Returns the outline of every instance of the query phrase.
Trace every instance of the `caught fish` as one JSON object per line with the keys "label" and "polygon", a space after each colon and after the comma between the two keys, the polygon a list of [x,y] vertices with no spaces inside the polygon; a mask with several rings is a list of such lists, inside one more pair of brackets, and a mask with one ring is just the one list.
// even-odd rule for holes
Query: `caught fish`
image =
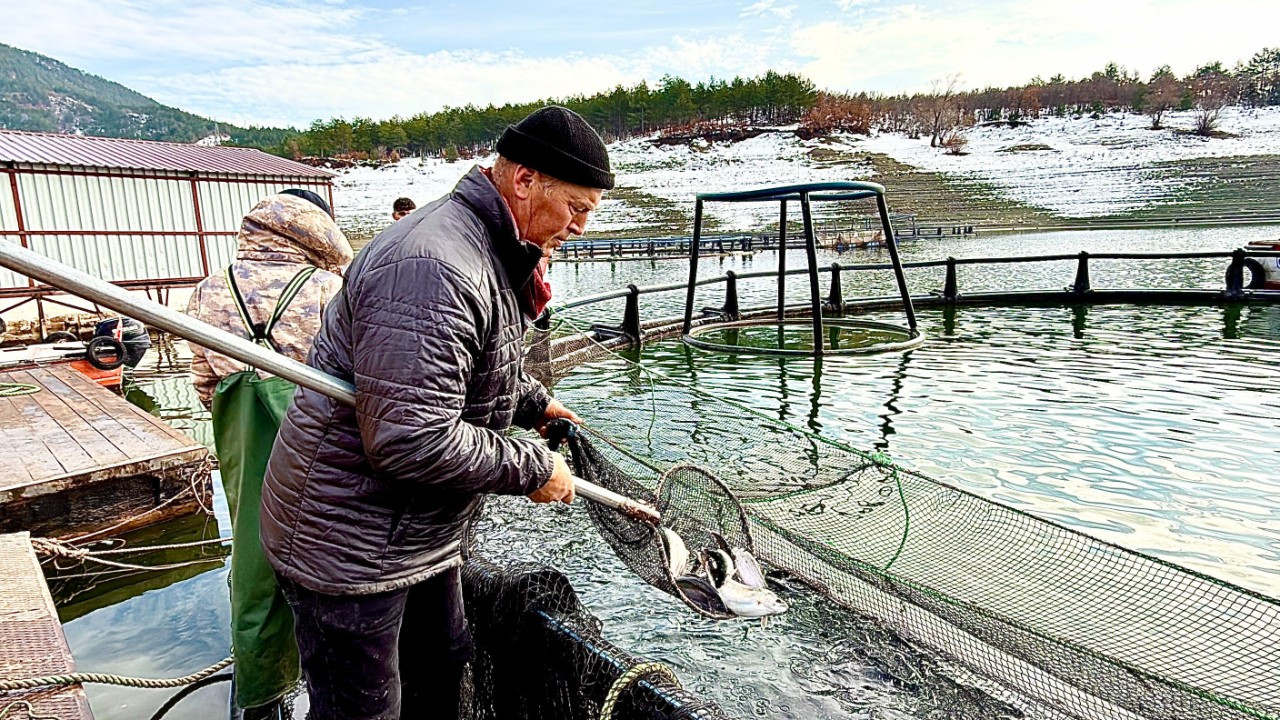
{"label": "caught fish", "polygon": [[667,559],[668,565],[672,576],[677,578],[690,574],[692,570],[690,563],[690,554],[683,540],[671,528],[661,527],[659,533]]}
{"label": "caught fish", "polygon": [[717,533],[711,533],[722,551],[729,554],[732,560],[735,573],[730,575],[730,579],[736,579],[748,587],[765,588],[765,576],[756,558],[743,548],[730,547],[724,537]]}
{"label": "caught fish", "polygon": [[724,584],[716,588],[720,599],[724,605],[731,613],[740,617],[759,617],[765,625],[769,616],[785,613],[788,609],[787,605],[770,590],[763,588],[754,588],[730,579]]}
{"label": "caught fish", "polygon": [[708,613],[722,615],[731,614],[731,610],[727,607],[716,588],[704,577],[696,575],[684,575],[676,578],[676,585],[684,596],[692,603]]}
{"label": "caught fish", "polygon": [[763,573],[754,557],[742,548],[730,548],[721,536],[714,535],[719,547],[700,550],[696,562],[692,560],[685,542],[671,528],[661,527],[659,532],[669,569],[678,588],[689,602],[709,613],[762,619],[763,625],[769,616],[787,612],[788,606],[765,586]]}
{"label": "caught fish", "polygon": [[759,586],[752,586],[738,580],[741,574],[733,560],[732,552],[719,548],[704,551],[701,556],[705,572],[726,608],[733,614],[742,617],[760,617],[764,625],[768,616],[785,613],[789,607],[770,590],[764,587],[763,575],[753,557],[742,551],[750,560],[750,565],[759,576]]}

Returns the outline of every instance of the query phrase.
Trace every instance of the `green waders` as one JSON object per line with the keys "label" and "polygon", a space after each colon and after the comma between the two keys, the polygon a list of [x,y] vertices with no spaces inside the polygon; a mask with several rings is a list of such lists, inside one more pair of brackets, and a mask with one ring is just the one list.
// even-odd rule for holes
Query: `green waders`
{"label": "green waders", "polygon": [[[221,476],[230,511],[233,534],[230,572],[232,643],[236,691],[235,704],[241,708],[255,708],[276,702],[300,681],[300,666],[292,613],[280,591],[274,573],[262,550],[259,531],[261,492],[267,463],[282,419],[291,402],[296,385],[276,377],[264,379],[251,369],[221,379],[212,401],[212,418]],[[229,267],[225,275],[238,309],[255,342],[276,349],[269,332],[315,268],[306,268],[292,279],[283,291],[268,323],[253,324]]]}

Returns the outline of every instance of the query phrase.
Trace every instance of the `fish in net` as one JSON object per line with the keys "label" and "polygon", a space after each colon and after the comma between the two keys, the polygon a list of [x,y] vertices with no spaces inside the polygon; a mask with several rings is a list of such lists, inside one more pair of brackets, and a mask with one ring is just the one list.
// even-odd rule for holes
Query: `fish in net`
{"label": "fish in net", "polygon": [[662,473],[654,489],[645,488],[608,460],[584,434],[568,421],[556,421],[548,431],[548,439],[553,449],[566,442],[574,468],[581,478],[655,508],[662,517],[660,526],[601,504],[587,503],[588,512],[604,540],[633,572],[649,584],[679,599],[698,614],[717,619],[743,617],[764,619],[786,611],[787,605],[766,586],[766,579],[754,555],[755,549],[745,511],[728,487],[708,470],[695,465],[678,465]]}

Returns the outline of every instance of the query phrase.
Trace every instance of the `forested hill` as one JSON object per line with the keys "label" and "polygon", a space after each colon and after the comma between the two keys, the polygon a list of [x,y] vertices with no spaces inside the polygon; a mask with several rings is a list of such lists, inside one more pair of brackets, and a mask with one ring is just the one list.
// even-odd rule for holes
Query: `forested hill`
{"label": "forested hill", "polygon": [[114,82],[77,70],[49,57],[0,44],[0,128],[180,142],[193,142],[218,132],[230,136],[232,144],[261,147],[277,146],[297,131],[274,128],[242,128],[195,115],[160,103]]}

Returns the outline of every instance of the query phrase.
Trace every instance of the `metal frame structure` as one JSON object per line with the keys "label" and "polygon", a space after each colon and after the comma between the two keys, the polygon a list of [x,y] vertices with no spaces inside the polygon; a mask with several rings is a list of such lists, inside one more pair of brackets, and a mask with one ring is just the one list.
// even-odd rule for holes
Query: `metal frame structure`
{"label": "metal frame structure", "polygon": [[[0,131],[0,242],[15,242],[126,288],[166,293],[169,288],[191,286],[232,258],[240,219],[257,199],[288,187],[301,187],[326,195],[333,206],[332,173],[250,149],[8,131]],[[0,309],[0,316],[34,300],[42,329],[45,321],[44,303],[58,304],[80,313],[98,311],[48,298],[61,290],[7,273],[0,273],[0,297],[17,300]]]}
{"label": "metal frame structure", "polygon": [[[802,184],[735,192],[698,194],[696,198],[693,238],[690,247],[690,267],[683,326],[683,337],[690,343],[696,288],[699,283],[697,275],[704,202],[779,202],[779,266],[777,276],[777,323],[785,322],[786,300],[785,296],[787,212],[789,202],[799,202],[801,207],[810,292],[810,307],[814,341],[813,355],[822,355],[823,301],[819,284],[819,271],[816,254],[817,243],[811,203],[875,199],[886,246],[889,252],[907,322],[907,333],[911,341],[917,342],[921,338],[897,247],[883,186],[875,183],[846,181]],[[773,352],[767,349],[752,349],[759,352]]]}

